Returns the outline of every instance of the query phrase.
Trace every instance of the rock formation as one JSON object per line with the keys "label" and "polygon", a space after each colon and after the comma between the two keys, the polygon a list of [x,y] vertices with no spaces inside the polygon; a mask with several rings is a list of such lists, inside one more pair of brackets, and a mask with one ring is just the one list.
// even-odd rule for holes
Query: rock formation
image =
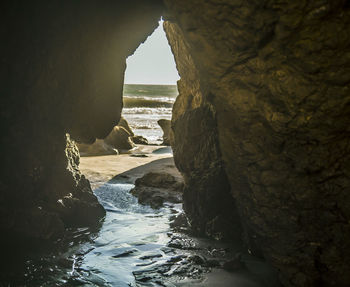
{"label": "rock formation", "polygon": [[105,214],[92,192],[88,182],[80,173],[78,167],[79,155],[75,146],[70,140],[65,140],[68,132],[74,140],[81,143],[92,143],[97,138],[104,138],[119,121],[122,105],[122,95],[125,61],[156,27],[163,10],[162,2],[155,0],[133,0],[123,3],[116,1],[79,0],[75,1],[19,1],[2,1],[0,5],[1,17],[0,34],[2,39],[0,72],[1,80],[1,103],[0,107],[1,127],[1,155],[2,163],[0,183],[0,219],[1,241],[11,242],[15,239],[20,239],[27,243],[37,239],[52,240],[63,234],[65,228],[72,225],[96,225]]}
{"label": "rock formation", "polygon": [[147,145],[149,144],[147,139],[144,137],[140,135],[136,135],[132,137],[132,139],[133,143],[138,144]]}
{"label": "rock formation", "polygon": [[119,120],[122,107],[122,94],[125,60],[154,29],[161,14],[168,20],[165,26],[181,78],[178,87],[180,94],[174,105],[172,123],[174,134],[173,148],[176,163],[185,180],[184,205],[193,228],[219,238],[242,238],[251,252],[268,260],[280,273],[284,286],[349,286],[350,278],[350,212],[350,152],[349,148],[350,98],[349,89],[350,77],[349,36],[350,8],[348,1],[285,1],[191,0],[69,1],[1,1],[0,8],[1,19],[0,32],[2,40],[0,74],[2,80],[0,105],[1,129],[0,228],[3,235],[0,239],[9,242],[14,238],[52,240],[60,236],[67,226],[97,224],[104,213],[78,168],[79,159],[76,148],[66,133],[79,143],[90,143],[106,137]]}
{"label": "rock formation", "polygon": [[134,195],[138,197],[139,203],[143,204],[147,204],[154,208],[158,208],[162,206],[164,202],[178,203],[182,202],[183,184],[183,180],[180,176],[176,176],[172,174],[164,172],[150,172],[139,178],[135,182],[135,187],[130,192]]}
{"label": "rock formation", "polygon": [[167,145],[169,146],[171,142],[171,137],[172,133],[171,126],[171,120],[161,119],[157,121],[157,122],[162,129],[163,133],[163,140],[162,145]]}
{"label": "rock formation", "polygon": [[119,122],[118,121],[118,126],[120,126],[124,128],[132,137],[135,136],[135,135],[130,126],[129,125],[129,124],[125,118],[121,116]]}
{"label": "rock formation", "polygon": [[77,145],[80,155],[81,156],[95,156],[119,154],[119,153],[118,149],[108,144],[102,139],[96,139],[94,143],[90,144],[86,144],[82,143],[78,144]]}
{"label": "rock formation", "polygon": [[[184,0],[176,1],[164,0],[168,8],[168,22],[165,26],[181,78],[178,86],[180,94],[174,106],[172,122],[175,135],[174,150],[175,162],[185,178],[185,208],[197,227],[206,223],[207,218],[198,216],[212,210],[209,200],[219,192],[227,196],[221,186],[213,184],[212,169],[203,169],[202,161],[209,167],[219,164],[223,170],[221,180],[216,182],[229,188],[244,231],[244,239],[252,253],[265,257],[280,273],[283,284],[287,286],[348,286],[350,282],[350,223],[350,192],[349,138],[350,106],[349,85],[350,81],[349,34],[350,9],[347,1],[296,1],[290,2],[268,1],[190,1]],[[218,133],[218,141],[211,140],[214,133]],[[200,196],[208,192],[208,200]],[[188,137],[192,132],[197,132],[196,136]],[[213,124],[208,124],[209,113]],[[217,156],[206,156],[209,151]]]}
{"label": "rock formation", "polygon": [[148,145],[148,140],[142,136],[138,135],[135,135],[128,123],[124,117],[121,117],[119,122],[118,125],[119,126],[123,127],[130,135],[131,136],[131,140],[133,143],[138,144]]}
{"label": "rock formation", "polygon": [[81,156],[93,156],[108,155],[119,154],[119,151],[124,152],[129,150],[135,147],[135,144],[142,144],[147,145],[148,143],[147,139],[141,136],[136,136],[131,129],[127,121],[122,117],[121,117],[119,122],[104,139],[97,139],[92,143],[88,144],[84,143],[78,143],[77,145]]}
{"label": "rock formation", "polygon": [[124,128],[120,126],[115,126],[110,133],[104,140],[104,142],[113,147],[118,148],[116,149],[128,150],[134,147],[134,144],[131,139],[131,136],[128,131]]}

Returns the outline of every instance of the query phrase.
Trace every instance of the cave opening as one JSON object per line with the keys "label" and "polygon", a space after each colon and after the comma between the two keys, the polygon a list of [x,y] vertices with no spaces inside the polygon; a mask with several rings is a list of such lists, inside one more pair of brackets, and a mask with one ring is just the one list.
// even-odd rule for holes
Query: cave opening
{"label": "cave opening", "polygon": [[[157,29],[142,43],[138,47],[133,54],[128,57],[126,61],[127,66],[125,71],[123,95],[123,106],[122,115],[127,121],[136,134],[143,136],[149,143],[156,144],[160,144],[163,142],[162,135],[162,131],[158,123],[160,119],[163,126],[171,119],[172,107],[175,100],[178,94],[177,87],[177,82],[180,78],[177,70],[175,61],[163,27],[164,19],[160,19]],[[169,144],[169,139],[165,138],[165,143]]]}
{"label": "cave opening", "polygon": [[[98,139],[92,144],[77,144],[81,155],[79,168],[89,181],[96,196],[107,212],[98,236],[91,246],[97,250],[98,256],[92,254],[85,256],[79,266],[89,270],[89,266],[94,266],[92,273],[99,272],[99,276],[107,280],[114,286],[123,286],[131,282],[141,283],[149,272],[136,267],[155,263],[159,264],[159,270],[164,269],[163,261],[177,255],[177,250],[168,254],[164,251],[171,242],[184,235],[179,234],[169,235],[169,225],[174,224],[173,228],[187,228],[187,220],[182,210],[183,179],[174,162],[171,145],[171,121],[173,105],[178,95],[177,84],[179,77],[174,58],[163,28],[163,20],[159,20],[157,27],[137,49],[126,60],[127,66],[124,77],[123,94],[123,107],[120,121],[105,139]],[[166,278],[151,275],[149,282],[166,282]],[[99,241],[110,242],[99,247]],[[187,263],[188,274],[193,263]],[[112,258],[119,259],[110,261],[112,248]],[[187,257],[191,254],[185,252]],[[105,268],[108,260],[109,266]]]}
{"label": "cave opening", "polygon": [[[111,286],[175,285],[165,281],[184,277],[182,272],[193,271],[190,283],[180,282],[181,286],[217,286],[228,278],[233,280],[225,286],[246,286],[250,278],[262,279],[248,286],[349,286],[350,197],[349,146],[350,84],[349,31],[350,13],[348,1],[273,1],[153,0],[106,1],[90,0],[62,1],[17,1],[1,1],[0,34],[4,44],[0,46],[1,103],[0,108],[2,135],[0,140],[2,165],[0,183],[0,243],[4,248],[0,271],[0,286],[47,286],[60,285]],[[171,126],[174,163],[168,146],[152,150],[151,145],[144,145],[144,150],[135,151],[127,126],[116,128],[122,113],[125,61],[157,26],[161,14],[167,19],[164,25],[182,79],[178,83],[179,94],[173,106]],[[184,207],[187,216],[173,217],[181,214],[178,202],[163,207],[162,192],[155,186],[160,182],[175,190],[183,185],[175,180],[181,176],[162,176],[175,163],[185,180]],[[211,242],[198,257],[193,233],[223,239],[241,240],[244,244],[235,254],[226,252],[227,248],[213,247]],[[124,137],[123,149],[133,151],[118,155],[118,149],[111,147],[118,142],[114,136],[104,141],[112,129]],[[253,255],[263,256],[276,272],[270,278]],[[141,178],[146,167],[153,166],[153,173],[138,182],[148,188],[137,190],[136,175]],[[143,205],[128,192],[135,187],[143,201],[156,194],[153,201]],[[84,149],[107,155],[80,157],[74,141],[78,142],[82,154]],[[188,223],[192,224],[189,233],[177,235],[182,223]],[[54,252],[35,253],[48,245],[56,247]],[[133,101],[126,87],[125,107]],[[259,267],[255,274],[249,263]],[[202,282],[196,282],[197,276],[205,276]],[[229,254],[224,263],[219,257]],[[169,220],[176,225],[169,229]]]}

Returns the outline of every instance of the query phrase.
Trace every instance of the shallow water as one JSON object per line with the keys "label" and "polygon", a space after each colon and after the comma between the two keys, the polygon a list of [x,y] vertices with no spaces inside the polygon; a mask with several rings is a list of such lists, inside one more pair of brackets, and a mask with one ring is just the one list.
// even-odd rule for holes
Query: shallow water
{"label": "shallow water", "polygon": [[[136,284],[133,273],[139,271],[153,264],[167,261],[172,255],[166,246],[169,239],[167,234],[169,230],[169,217],[171,213],[169,208],[162,208],[157,210],[138,204],[137,199],[128,192],[135,185],[127,183],[109,182],[94,191],[106,210],[107,214],[100,231],[95,235],[91,234],[88,228],[73,229],[70,237],[78,242],[71,241],[66,252],[59,254],[52,254],[31,260],[27,260],[26,265],[27,272],[24,286],[115,286],[119,287],[130,286],[151,286]],[[179,204],[172,206],[173,212],[182,210]],[[86,235],[90,236],[90,241],[84,242]]]}
{"label": "shallow water", "polygon": [[[245,261],[252,269],[234,274],[229,274],[221,269],[213,268],[226,260],[233,257],[236,252],[242,251],[240,245],[229,245],[208,239],[196,238],[170,229],[169,220],[173,215],[182,211],[181,204],[172,204],[157,210],[138,204],[137,199],[128,191],[135,186],[120,179],[111,181],[96,189],[95,193],[105,208],[107,213],[101,228],[97,234],[86,228],[72,229],[69,236],[62,243],[58,243],[58,248],[66,247],[64,252],[53,252],[40,256],[29,256],[25,262],[24,280],[16,283],[9,281],[3,286],[95,286],[103,287],[108,286],[124,287],[159,286],[214,286],[212,281],[219,283],[213,272],[214,279],[208,279],[209,285],[204,285],[203,276],[213,270],[219,271],[220,279],[223,275],[229,278],[229,282],[221,286],[251,287],[274,286],[270,272],[262,262],[245,254]],[[198,265],[198,255],[206,260]],[[235,282],[234,286],[230,282]]]}
{"label": "shallow water", "polygon": [[[170,270],[173,264],[166,264],[173,258],[187,252],[182,250],[178,252],[174,249],[167,247],[170,237],[169,216],[181,211],[181,204],[173,204],[157,210],[138,204],[137,199],[129,193],[134,184],[111,181],[96,189],[95,193],[106,210],[106,217],[99,232],[95,235],[87,228],[72,229],[69,237],[68,248],[65,252],[47,254],[39,258],[29,258],[26,262],[24,286],[115,286],[119,287],[130,286],[173,286],[159,280],[156,275],[147,282],[143,282],[146,276],[141,276],[145,272],[160,272],[149,269],[164,266]],[[136,281],[134,276],[139,276],[141,282]],[[163,275],[164,279],[169,275]],[[10,286],[17,286],[17,283]]]}
{"label": "shallow water", "polygon": [[88,270],[94,276],[98,276],[106,282],[103,286],[132,286],[136,283],[132,272],[142,269],[144,266],[156,261],[151,259],[144,259],[147,257],[165,260],[168,256],[161,250],[169,240],[167,234],[169,227],[168,218],[170,214],[169,209],[166,208],[155,210],[147,206],[143,206],[137,203],[137,199],[128,192],[133,186],[132,184],[114,183],[109,183],[96,190],[96,194],[106,209],[107,215],[99,236],[95,240],[93,244],[94,250],[87,254],[81,264],[81,268]]}

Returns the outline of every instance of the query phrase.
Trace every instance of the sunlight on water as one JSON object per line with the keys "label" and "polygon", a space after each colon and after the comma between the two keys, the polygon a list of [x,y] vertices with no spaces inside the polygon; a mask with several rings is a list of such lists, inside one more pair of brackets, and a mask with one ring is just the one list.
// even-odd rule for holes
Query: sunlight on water
{"label": "sunlight on water", "polygon": [[84,280],[89,282],[99,280],[98,286],[133,286],[134,278],[132,271],[136,271],[142,269],[145,264],[145,257],[152,255],[158,257],[162,257],[165,255],[161,250],[169,240],[166,232],[170,230],[168,221],[169,213],[168,209],[155,210],[149,207],[138,204],[137,199],[128,192],[134,185],[130,184],[114,183],[108,183],[94,191],[106,209],[107,213],[105,221],[97,237],[92,245],[93,250],[86,254],[78,269],[83,271]]}
{"label": "sunlight on water", "polygon": [[[240,245],[230,245],[203,238],[196,238],[189,235],[178,233],[171,229],[169,223],[171,216],[182,211],[181,204],[176,204],[155,210],[147,206],[138,204],[137,200],[130,192],[134,185],[121,182],[110,181],[94,191],[96,195],[107,211],[106,217],[101,228],[97,234],[92,232],[89,228],[75,228],[67,238],[68,248],[36,259],[26,261],[27,268],[25,272],[26,284],[21,286],[35,287],[39,286],[46,287],[58,286],[67,287],[75,286],[94,287],[122,287],[191,286],[193,282],[198,287],[202,286],[203,275],[211,271],[211,267],[207,263],[232,258],[237,251],[241,251]],[[221,286],[253,287],[276,286],[271,279],[270,272],[262,262],[246,255],[246,263],[251,266],[254,273],[249,272],[228,274],[230,282],[238,282],[237,284]],[[197,265],[197,260],[205,257],[202,265]],[[264,280],[270,284],[259,284],[258,280]],[[207,287],[216,285],[204,285]]]}
{"label": "sunlight on water", "polygon": [[128,122],[135,134],[144,136],[151,143],[160,144],[162,141],[162,131],[157,122],[160,119],[171,119],[173,104],[178,94],[177,87],[176,85],[124,85],[124,106],[122,114]]}

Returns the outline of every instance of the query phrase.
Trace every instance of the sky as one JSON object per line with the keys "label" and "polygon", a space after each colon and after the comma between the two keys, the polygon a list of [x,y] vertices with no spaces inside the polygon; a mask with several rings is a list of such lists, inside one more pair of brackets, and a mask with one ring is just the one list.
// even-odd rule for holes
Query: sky
{"label": "sky", "polygon": [[159,26],[155,30],[152,35],[149,36],[145,42],[138,47],[134,54],[128,57],[126,61],[127,65],[124,82],[126,84],[160,84],[158,85],[166,84],[170,85],[171,84],[175,85],[177,81],[180,78],[177,71],[174,59],[163,28],[163,21],[159,21]]}

